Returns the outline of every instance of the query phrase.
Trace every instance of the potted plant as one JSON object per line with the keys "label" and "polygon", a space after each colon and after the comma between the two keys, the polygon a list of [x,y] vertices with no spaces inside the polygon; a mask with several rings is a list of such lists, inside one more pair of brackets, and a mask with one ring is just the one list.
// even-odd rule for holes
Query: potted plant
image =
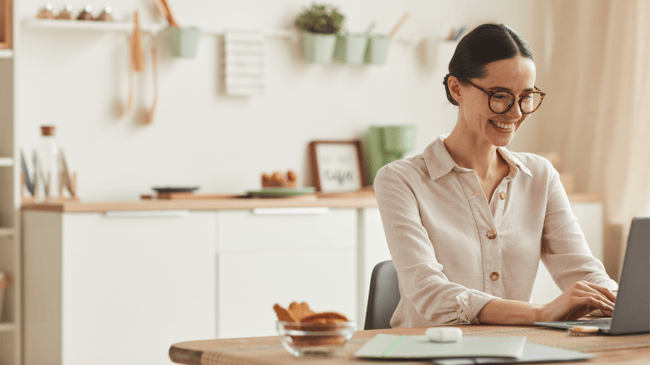
{"label": "potted plant", "polygon": [[345,17],[340,13],[336,7],[328,5],[313,4],[308,8],[304,8],[302,13],[295,19],[295,25],[303,31],[302,36],[302,46],[304,59],[309,62],[316,62],[326,64],[331,62],[333,55],[336,42],[336,34],[341,30]]}

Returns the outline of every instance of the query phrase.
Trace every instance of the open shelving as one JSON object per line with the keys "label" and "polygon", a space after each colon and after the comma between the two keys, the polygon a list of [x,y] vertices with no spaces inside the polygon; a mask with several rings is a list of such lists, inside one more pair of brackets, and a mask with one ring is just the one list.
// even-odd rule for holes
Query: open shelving
{"label": "open shelving", "polygon": [[[99,21],[56,20],[47,20],[30,17],[23,20],[23,25],[30,28],[57,29],[71,29],[83,31],[108,31],[133,32],[133,22],[129,21],[109,21],[105,22]],[[284,38],[293,41],[299,41],[299,32],[291,30],[281,29],[276,30],[264,30],[263,33],[266,38]],[[161,23],[141,24],[142,31],[155,35],[164,30],[167,26]],[[206,35],[221,35],[227,32],[223,29],[205,29],[201,28],[201,34]],[[397,42],[411,44],[415,44],[419,41],[412,37],[396,37],[392,39]]]}

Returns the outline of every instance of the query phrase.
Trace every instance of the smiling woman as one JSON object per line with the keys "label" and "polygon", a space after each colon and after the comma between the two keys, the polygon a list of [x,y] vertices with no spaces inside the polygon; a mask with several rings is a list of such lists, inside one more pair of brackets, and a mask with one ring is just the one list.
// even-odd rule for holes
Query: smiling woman
{"label": "smiling woman", "polygon": [[[548,160],[532,154],[510,152],[506,148],[526,119],[540,107],[545,94],[535,86],[536,67],[528,45],[515,31],[505,25],[485,24],[476,28],[460,41],[449,65],[449,73],[444,80],[448,100],[459,107],[458,119],[453,131],[436,139],[420,155],[388,164],[378,172],[374,184],[387,242],[398,274],[401,299],[391,321],[392,327],[418,327],[449,323],[531,324],[535,322],[578,318],[597,308],[610,315],[615,299],[616,283],[608,277],[601,262],[592,256],[559,179],[559,174]],[[530,300],[540,258],[564,292],[556,300],[544,305],[531,304]]]}

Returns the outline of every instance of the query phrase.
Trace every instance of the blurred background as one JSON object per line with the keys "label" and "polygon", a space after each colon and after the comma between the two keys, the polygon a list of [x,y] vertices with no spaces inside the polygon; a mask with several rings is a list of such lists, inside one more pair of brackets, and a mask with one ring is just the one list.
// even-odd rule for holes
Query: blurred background
{"label": "blurred background", "polygon": [[[224,31],[233,30],[272,32],[295,31],[294,18],[311,2],[291,0],[207,1],[196,0],[168,1],[179,25],[203,28],[194,58],[173,57],[163,30],[153,37],[143,32],[144,70],[134,74],[128,70],[128,32],[46,28],[28,24],[44,6],[43,0],[23,0],[14,4],[13,60],[0,62],[3,118],[13,120],[13,126],[0,125],[0,131],[15,129],[15,141],[6,132],[2,141],[28,152],[38,145],[41,125],[56,125],[56,140],[81,180],[77,194],[86,201],[135,199],[153,185],[200,185],[205,192],[236,193],[259,186],[259,172],[292,169],[301,177],[300,185],[312,186],[307,145],[312,140],[348,140],[363,137],[370,125],[412,124],[417,130],[415,148],[406,156],[420,153],[436,136],[452,131],[458,110],[447,102],[442,84],[450,54],[442,45],[451,32],[489,22],[505,23],[521,34],[531,45],[537,65],[537,86],[547,93],[543,106],[522,126],[510,149],[552,156],[559,172],[571,175],[572,191],[603,195],[607,223],[622,227],[609,240],[618,241],[632,217],[649,212],[650,172],[648,93],[649,51],[648,0],[540,1],[443,1],[421,0],[376,2],[371,0],[329,1],[345,15],[344,30],[352,33],[363,32],[374,22],[373,34],[388,34],[405,12],[411,14],[394,36],[383,65],[316,64],[303,61],[298,37],[265,37],[263,48],[263,93],[253,96],[230,96],[224,85]],[[90,5],[96,15],[109,4],[115,21],[130,23],[136,10],[143,26],[166,23],[151,1],[88,0],[73,3],[73,15]],[[146,124],[154,95],[154,75],[149,48],[156,47],[158,94],[153,124]],[[133,84],[132,115],[126,113],[130,76]],[[55,16],[66,3],[52,3]],[[614,259],[607,267],[613,273],[618,270]]]}
{"label": "blurred background", "polygon": [[[298,38],[266,37],[264,43],[264,90],[260,95],[245,97],[227,95],[224,84],[224,30],[269,31],[295,30],[294,18],[310,2],[290,0],[225,2],[190,0],[168,2],[179,24],[203,29],[194,58],[173,57],[163,31],[154,37],[143,33],[144,71],[133,74],[128,69],[128,32],[46,28],[27,24],[45,6],[41,0],[25,0],[13,3],[15,26],[13,60],[2,60],[1,103],[4,119],[13,119],[13,125],[0,124],[5,147],[15,143],[24,151],[31,151],[39,143],[41,125],[55,125],[57,142],[82,180],[77,194],[85,200],[135,199],[152,185],[201,185],[204,191],[236,193],[259,186],[259,172],[291,169],[298,172],[303,186],[312,186],[307,146],[312,140],[348,140],[362,137],[370,125],[413,124],[417,130],[415,148],[406,156],[420,153],[436,136],[452,131],[458,110],[447,102],[442,84],[449,54],[441,45],[453,30],[468,29],[485,22],[505,23],[521,34],[532,47],[537,66],[537,86],[547,93],[543,107],[525,122],[510,149],[554,156],[557,170],[571,175],[573,192],[599,194],[604,198],[606,223],[624,228],[609,232],[610,240],[619,241],[633,215],[648,214],[650,186],[648,75],[649,69],[648,0],[528,1],[331,1],[345,16],[344,31],[363,32],[374,22],[373,34],[387,34],[406,11],[411,15],[394,36],[384,64],[353,66],[337,63],[322,65],[303,61]],[[116,21],[129,22],[137,9],[141,24],[165,24],[151,1],[89,0],[73,4],[73,14],[90,5],[96,14],[108,4]],[[157,48],[158,99],[153,124],[146,124],[155,91],[150,46]],[[126,113],[130,76],[133,82],[133,115]],[[52,3],[54,15],[61,11],[65,3]],[[607,267],[614,273],[618,270],[614,259]]]}

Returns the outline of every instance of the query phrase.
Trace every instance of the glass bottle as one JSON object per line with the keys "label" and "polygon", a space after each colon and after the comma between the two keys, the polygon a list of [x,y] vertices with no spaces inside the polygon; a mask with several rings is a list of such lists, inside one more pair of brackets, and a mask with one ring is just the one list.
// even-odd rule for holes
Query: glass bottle
{"label": "glass bottle", "polygon": [[59,196],[59,180],[60,175],[59,158],[59,149],[55,139],[55,126],[41,126],[41,137],[39,149],[37,149],[38,157],[41,166],[42,175],[40,176],[42,189],[46,198],[54,198]]}

